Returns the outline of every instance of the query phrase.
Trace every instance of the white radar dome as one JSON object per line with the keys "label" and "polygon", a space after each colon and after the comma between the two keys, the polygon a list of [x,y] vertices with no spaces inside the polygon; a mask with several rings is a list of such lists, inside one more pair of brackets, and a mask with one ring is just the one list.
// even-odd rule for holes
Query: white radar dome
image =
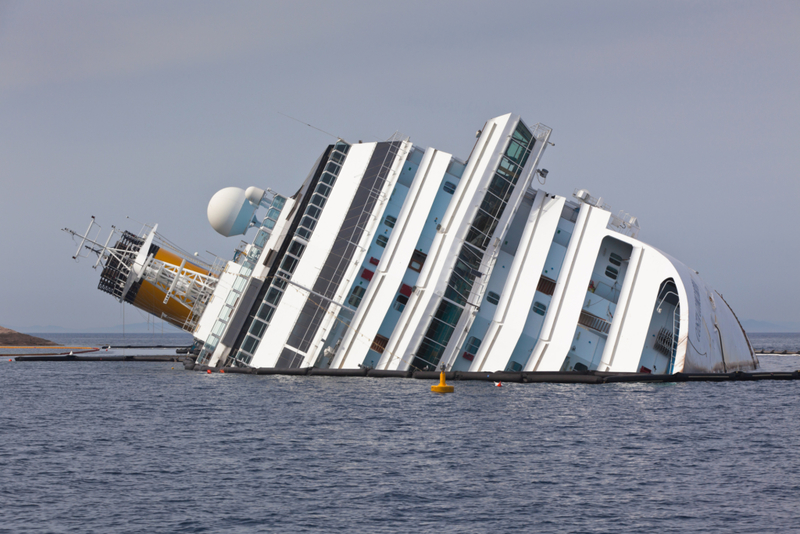
{"label": "white radar dome", "polygon": [[259,206],[249,202],[245,190],[237,187],[227,187],[215,193],[209,202],[207,209],[207,217],[212,227],[220,234],[227,237],[245,234],[253,222],[257,222],[254,217],[255,212]]}

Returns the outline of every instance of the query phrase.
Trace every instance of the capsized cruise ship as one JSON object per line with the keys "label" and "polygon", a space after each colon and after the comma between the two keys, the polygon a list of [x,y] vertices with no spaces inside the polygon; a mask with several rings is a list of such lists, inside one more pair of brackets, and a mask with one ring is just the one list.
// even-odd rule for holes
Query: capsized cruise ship
{"label": "capsized cruise ship", "polygon": [[210,367],[305,368],[476,371],[598,371],[652,373],[721,372],[756,369],[759,363],[745,333],[727,302],[689,267],[637,238],[639,227],[636,217],[612,214],[602,200],[581,189],[566,199],[542,189],[548,172],[540,166],[552,131],[542,124],[528,125],[517,115],[509,114],[491,119],[477,132],[474,148],[465,160],[434,148],[424,148],[397,134],[387,141],[351,144],[340,140],[324,149],[297,193],[289,195],[258,187],[220,189],[207,205],[210,225],[224,236],[253,235],[236,250],[232,260],[207,264],[170,243],[153,227],[136,234],[113,229],[103,244],[94,219],[84,234],[66,230],[81,240],[76,257],[95,253],[102,269],[99,289],[192,333],[201,348],[197,362]]}

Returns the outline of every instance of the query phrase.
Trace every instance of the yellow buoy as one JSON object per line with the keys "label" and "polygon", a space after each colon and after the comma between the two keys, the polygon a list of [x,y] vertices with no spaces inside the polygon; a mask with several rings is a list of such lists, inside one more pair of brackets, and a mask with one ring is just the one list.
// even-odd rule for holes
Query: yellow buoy
{"label": "yellow buoy", "polygon": [[454,387],[446,384],[445,379],[445,372],[441,370],[440,377],[440,383],[437,385],[431,386],[431,391],[438,393],[450,393],[454,392]]}

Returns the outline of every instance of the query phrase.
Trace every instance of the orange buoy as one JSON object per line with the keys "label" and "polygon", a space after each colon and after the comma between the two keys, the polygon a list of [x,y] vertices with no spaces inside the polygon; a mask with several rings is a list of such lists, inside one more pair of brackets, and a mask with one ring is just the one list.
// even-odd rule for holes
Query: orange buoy
{"label": "orange buoy", "polygon": [[207,370],[207,374],[211,374],[211,370]]}
{"label": "orange buoy", "polygon": [[220,373],[224,373],[223,374],[225,373],[224,369],[220,369]]}
{"label": "orange buoy", "polygon": [[450,393],[454,392],[454,387],[446,384],[445,379],[445,375],[444,371],[441,371],[440,376],[440,383],[437,385],[431,386],[431,391],[438,393]]}

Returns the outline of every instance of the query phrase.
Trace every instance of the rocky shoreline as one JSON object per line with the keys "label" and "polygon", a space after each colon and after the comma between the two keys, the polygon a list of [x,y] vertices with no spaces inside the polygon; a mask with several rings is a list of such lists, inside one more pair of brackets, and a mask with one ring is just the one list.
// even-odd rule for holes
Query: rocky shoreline
{"label": "rocky shoreline", "polygon": [[0,327],[0,346],[59,346],[59,344],[45,339],[17,332],[13,330],[2,327]]}

